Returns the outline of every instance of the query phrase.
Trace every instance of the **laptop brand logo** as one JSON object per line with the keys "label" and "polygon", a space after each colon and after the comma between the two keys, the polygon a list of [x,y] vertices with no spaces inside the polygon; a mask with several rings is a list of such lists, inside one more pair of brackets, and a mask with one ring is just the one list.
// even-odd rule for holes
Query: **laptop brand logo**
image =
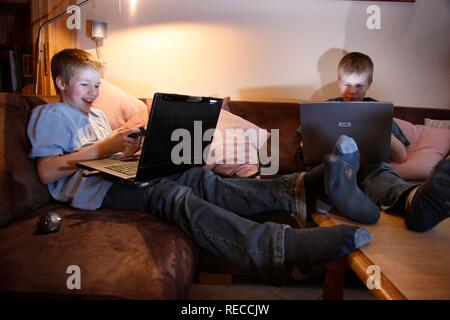
{"label": "laptop brand logo", "polygon": [[344,128],[348,127],[352,127],[352,123],[350,122],[338,122],[338,127],[346,127]]}

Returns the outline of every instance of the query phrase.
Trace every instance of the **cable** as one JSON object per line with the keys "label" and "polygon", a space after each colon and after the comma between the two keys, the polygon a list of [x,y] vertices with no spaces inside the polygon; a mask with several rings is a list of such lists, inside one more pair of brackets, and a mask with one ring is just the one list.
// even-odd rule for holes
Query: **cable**
{"label": "cable", "polygon": [[96,54],[98,59],[103,62],[103,60],[101,52],[99,45],[99,44],[100,39],[98,38],[94,38],[94,40],[96,48]]}

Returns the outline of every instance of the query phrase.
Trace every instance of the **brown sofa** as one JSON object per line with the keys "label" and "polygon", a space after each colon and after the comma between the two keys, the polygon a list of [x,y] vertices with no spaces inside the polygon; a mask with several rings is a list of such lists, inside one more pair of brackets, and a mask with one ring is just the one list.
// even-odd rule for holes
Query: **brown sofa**
{"label": "brown sofa", "polygon": [[[196,271],[209,272],[228,272],[220,267],[227,264],[219,259],[211,259],[207,253],[201,252],[197,269],[198,249],[182,232],[172,225],[150,214],[139,212],[127,212],[103,209],[96,212],[88,212],[74,209],[51,200],[45,186],[40,183],[36,175],[34,162],[27,157],[30,147],[26,134],[26,127],[32,108],[46,102],[39,97],[0,93],[0,226],[0,295],[52,297],[152,299],[181,299],[187,297]],[[230,111],[264,128],[280,128],[280,173],[287,173],[302,169],[302,164],[293,157],[299,138],[295,131],[299,123],[298,103],[273,103],[230,101]],[[437,119],[450,119],[450,110],[407,108],[395,108],[395,115],[415,123],[420,123],[426,117]],[[35,233],[37,216],[48,211],[57,211],[63,218],[61,228],[56,234],[39,235]],[[81,273],[81,289],[68,289],[67,283],[72,274],[66,272],[71,265],[79,266]]]}
{"label": "brown sofa", "polygon": [[[26,128],[32,107],[46,102],[36,97],[0,93],[0,225],[4,225],[0,229],[0,293],[4,295],[92,298],[171,299],[182,299],[188,296],[196,265],[197,249],[185,234],[172,225],[152,215],[139,212],[124,212],[112,210],[101,210],[97,212],[82,211],[51,201],[46,187],[39,182],[35,170],[34,162],[27,158],[30,147],[26,134]],[[35,234],[37,216],[49,211],[57,211],[63,220],[60,230],[56,233],[47,235]],[[81,273],[81,289],[69,290],[66,282],[73,273],[67,273],[68,267],[74,265],[79,266]]]}

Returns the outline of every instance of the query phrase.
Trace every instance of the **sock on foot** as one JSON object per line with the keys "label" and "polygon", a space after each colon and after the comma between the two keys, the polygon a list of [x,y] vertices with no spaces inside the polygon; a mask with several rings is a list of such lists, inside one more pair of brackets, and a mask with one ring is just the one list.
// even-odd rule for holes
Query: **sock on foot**
{"label": "sock on foot", "polygon": [[416,191],[414,196],[405,216],[405,223],[408,229],[421,232],[424,232],[429,230],[442,221],[450,216],[450,158],[439,162],[432,174],[422,186]]}
{"label": "sock on foot", "polygon": [[363,246],[369,243],[372,238],[372,234],[366,229],[348,225],[341,225],[337,226],[306,229],[298,229],[290,228],[286,229],[284,242],[285,246],[285,259],[287,267],[297,266],[302,273],[307,273],[313,268],[324,262],[342,257]]}
{"label": "sock on foot", "polygon": [[367,224],[373,224],[377,222],[380,216],[380,211],[377,205],[371,199],[366,196],[362,190],[357,186],[356,173],[350,165],[344,162],[338,155],[330,154],[324,157],[325,169],[325,185],[327,194],[333,206],[340,211],[342,215],[356,222]]}
{"label": "sock on foot", "polygon": [[[311,214],[317,205],[317,200],[321,200],[326,205],[332,205],[326,194],[325,183],[325,168],[324,163],[320,165],[315,167],[304,175],[303,181],[305,188],[305,199],[307,211],[307,216],[306,220],[310,221]],[[341,135],[338,139],[333,150],[333,154],[337,155],[348,164],[352,166],[354,172],[358,172],[359,168],[360,154],[355,140],[345,135]]]}
{"label": "sock on foot", "polygon": [[333,150],[333,154],[338,155],[343,161],[352,166],[353,170],[357,173],[359,171],[360,161],[360,154],[356,143],[354,139],[345,135],[341,135],[338,139],[335,145]]}
{"label": "sock on foot", "polygon": [[325,180],[325,168],[324,163],[320,165],[315,167],[303,175],[303,182],[305,190],[305,202],[306,206],[307,216],[306,220],[311,222],[311,215],[315,209],[317,200],[318,199],[322,200],[326,205],[331,203],[326,195],[324,182]]}

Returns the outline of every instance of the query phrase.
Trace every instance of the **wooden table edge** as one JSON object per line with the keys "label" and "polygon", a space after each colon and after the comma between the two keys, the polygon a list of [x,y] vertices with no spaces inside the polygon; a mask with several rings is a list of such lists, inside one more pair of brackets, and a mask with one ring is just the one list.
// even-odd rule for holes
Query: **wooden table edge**
{"label": "wooden table edge", "polygon": [[[352,269],[357,275],[364,284],[367,284],[367,281],[371,275],[369,275],[366,271],[368,267],[375,264],[367,258],[361,250],[357,249],[348,255],[346,259],[347,262]],[[406,298],[386,276],[381,272],[381,280],[380,278],[381,289],[376,288],[369,290],[377,299],[390,300],[406,300]],[[324,213],[315,212],[311,215],[313,220],[319,227],[336,226],[335,222]]]}

